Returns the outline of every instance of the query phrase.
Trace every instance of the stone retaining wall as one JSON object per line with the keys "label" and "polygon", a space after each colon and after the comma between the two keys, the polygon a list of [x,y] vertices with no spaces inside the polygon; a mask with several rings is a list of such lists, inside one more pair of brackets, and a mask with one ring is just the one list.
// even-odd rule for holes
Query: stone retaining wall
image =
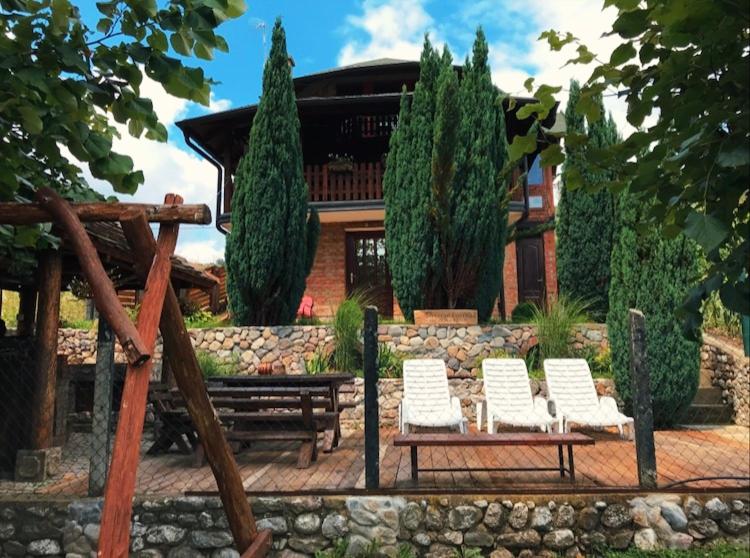
{"label": "stone retaining wall", "polygon": [[739,425],[750,426],[750,358],[744,355],[743,351],[716,337],[706,334],[701,351],[701,368],[709,372],[711,379],[712,385],[722,390],[722,398],[725,404],[732,406],[734,423]]}
{"label": "stone retaining wall", "polygon": [[[379,401],[379,421],[382,427],[396,427],[398,423],[398,407],[403,395],[403,379],[380,379],[378,383]],[[458,397],[461,402],[463,415],[473,424],[476,420],[476,403],[484,399],[483,390],[483,380],[474,378],[454,378],[449,381],[451,395]],[[355,407],[346,409],[342,413],[342,426],[348,430],[359,430],[363,428],[364,412],[364,381],[360,378],[356,378],[354,386],[354,391],[343,395],[341,400],[355,403]],[[595,379],[596,388],[599,395],[607,395],[616,397],[614,381],[610,379]],[[547,397],[546,381],[533,379],[530,382],[533,395],[540,395]]]}
{"label": "stone retaining wall", "polygon": [[[330,351],[335,343],[331,326],[279,326],[274,327],[232,327],[189,330],[193,345],[199,350],[211,353],[229,362],[235,361],[239,373],[255,374],[259,363],[273,363],[278,372],[304,373],[304,362],[318,349]],[[452,327],[431,326],[418,328],[410,325],[380,325],[378,332],[379,341],[404,355],[445,359],[451,375],[458,377],[471,377],[480,358],[500,349],[510,352],[523,352],[536,343],[536,331],[532,325],[509,324],[492,326]],[[62,329],[59,336],[59,352],[68,356],[70,364],[95,363],[96,331]],[[587,345],[607,346],[606,326],[602,324],[587,324],[579,327],[571,343],[577,348]],[[159,338],[154,362],[161,362],[162,344]],[[115,346],[117,362],[125,362],[119,344]]]}
{"label": "stone retaining wall", "polygon": [[[296,558],[331,549],[340,539],[348,542],[348,556],[394,556],[409,549],[412,556],[451,558],[462,548],[476,548],[490,558],[577,556],[605,547],[620,549],[635,547],[645,550],[698,547],[724,540],[747,547],[750,503],[746,496],[702,497],[656,494],[633,498],[566,496],[529,499],[485,497],[335,497],[257,498],[251,502],[259,528],[273,530],[273,556]],[[216,498],[180,497],[135,502],[131,532],[131,556],[138,558],[238,558],[220,501]],[[98,499],[63,502],[0,502],[0,554],[4,556],[64,556],[74,558],[93,556],[98,542],[101,503]]]}

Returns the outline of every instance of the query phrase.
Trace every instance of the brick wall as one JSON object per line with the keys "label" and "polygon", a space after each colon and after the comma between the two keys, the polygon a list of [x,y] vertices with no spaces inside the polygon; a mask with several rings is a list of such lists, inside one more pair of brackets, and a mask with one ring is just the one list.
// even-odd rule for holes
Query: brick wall
{"label": "brick wall", "polygon": [[512,311],[518,303],[517,265],[516,262],[516,246],[514,242],[506,246],[503,274],[504,292],[504,305],[506,317],[510,317]]}
{"label": "brick wall", "polygon": [[[314,301],[314,314],[319,317],[328,317],[333,315],[337,307],[346,297],[346,230],[383,229],[383,221],[364,222],[322,223],[321,228],[321,234],[314,264],[310,274],[307,279],[306,294],[312,297]],[[394,316],[399,317],[403,316],[394,297]]]}

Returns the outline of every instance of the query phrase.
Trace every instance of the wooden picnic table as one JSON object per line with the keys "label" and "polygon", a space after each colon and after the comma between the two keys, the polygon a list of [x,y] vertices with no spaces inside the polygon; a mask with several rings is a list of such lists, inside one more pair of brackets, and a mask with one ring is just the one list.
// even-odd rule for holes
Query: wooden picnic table
{"label": "wooden picnic table", "polygon": [[[227,439],[240,443],[264,440],[298,440],[302,442],[298,466],[305,467],[316,458],[316,432],[324,432],[323,451],[330,452],[340,441],[340,411],[350,405],[339,402],[340,387],[354,380],[348,373],[317,376],[226,376],[209,378],[207,390],[219,418],[225,426]],[[202,464],[202,448],[193,434],[192,427],[179,391],[155,385],[152,389],[152,398],[164,427],[149,452],[154,453],[168,449],[173,443],[185,452],[189,447],[183,439],[184,435],[194,450],[195,464]]]}
{"label": "wooden picnic table", "polygon": [[[466,470],[489,471],[558,471],[562,479],[568,473],[571,484],[575,481],[575,469],[573,451],[573,446],[580,445],[595,445],[595,439],[580,433],[544,433],[532,432],[514,433],[489,433],[467,434],[445,433],[414,433],[397,435],[394,439],[393,445],[397,447],[411,447],[411,472],[412,480],[417,483],[419,471],[428,472],[442,472],[460,470],[455,468],[419,468],[418,463],[418,447],[431,446],[456,447],[477,446],[557,446],[558,452],[558,467],[472,468]],[[568,465],[566,468],[563,450],[563,446],[567,446]]]}
{"label": "wooden picnic table", "polygon": [[341,410],[347,406],[340,403],[340,393],[341,387],[347,384],[353,384],[354,376],[347,373],[331,373],[329,374],[305,375],[239,375],[219,376],[210,379],[209,393],[212,394],[212,390],[218,390],[220,386],[227,388],[250,388],[259,390],[264,389],[280,394],[287,390],[296,390],[305,389],[315,396],[315,390],[322,388],[326,390],[330,405],[326,410],[335,414],[336,418],[330,428],[326,429],[323,445],[323,451],[328,453],[338,445],[341,434],[339,415]]}

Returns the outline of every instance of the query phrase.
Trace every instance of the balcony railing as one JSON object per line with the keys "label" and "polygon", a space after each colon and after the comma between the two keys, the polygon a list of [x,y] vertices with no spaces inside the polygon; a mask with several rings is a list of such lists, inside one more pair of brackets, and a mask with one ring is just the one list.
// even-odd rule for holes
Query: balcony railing
{"label": "balcony railing", "polygon": [[383,167],[380,162],[358,163],[352,163],[351,170],[330,170],[327,164],[313,165],[306,165],[304,172],[306,181],[309,187],[311,202],[343,202],[377,200],[382,200],[383,196],[382,187]]}

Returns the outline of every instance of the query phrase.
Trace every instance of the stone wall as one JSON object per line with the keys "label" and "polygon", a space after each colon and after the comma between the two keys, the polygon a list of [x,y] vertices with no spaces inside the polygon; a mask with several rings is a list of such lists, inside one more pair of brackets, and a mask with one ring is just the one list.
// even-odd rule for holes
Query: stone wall
{"label": "stone wall", "polygon": [[736,425],[750,426],[750,358],[744,355],[743,351],[716,337],[706,334],[703,339],[704,343],[701,350],[701,368],[710,374],[712,385],[721,389],[723,402],[733,408],[733,420]]}
{"label": "stone wall", "polygon": [[[378,383],[379,401],[379,421],[382,427],[398,427],[398,407],[403,395],[403,379],[380,379]],[[476,419],[476,403],[484,399],[483,390],[483,380],[474,378],[454,378],[449,381],[451,395],[458,397],[461,402],[463,415],[474,425]],[[342,394],[342,401],[353,402],[355,406],[342,411],[342,426],[347,430],[359,430],[363,428],[364,412],[364,381],[360,378],[356,378],[353,392]],[[614,381],[610,379],[595,379],[596,388],[599,395],[607,395],[616,397]],[[530,382],[533,395],[540,395],[547,397],[546,381],[531,378]]]}
{"label": "stone wall", "polygon": [[[379,341],[386,344],[392,349],[409,356],[446,359],[450,376],[469,377],[476,373],[476,366],[479,359],[499,349],[523,353],[536,342],[536,330],[532,325],[508,324],[504,325],[464,327],[417,327],[410,325],[380,325],[378,332]],[[330,351],[333,347],[333,329],[329,326],[278,326],[274,327],[232,327],[190,330],[191,339],[198,350],[210,352],[229,362],[236,361],[238,373],[254,374],[259,363],[273,363],[278,372],[299,373],[304,372],[304,361],[318,349]],[[68,356],[70,364],[95,363],[96,331],[62,329],[59,338],[59,352]],[[571,342],[577,349],[586,344],[607,347],[606,325],[588,324],[579,328]],[[154,362],[161,362],[162,345],[159,339]],[[118,344],[115,356],[118,362],[125,362]]]}
{"label": "stone wall", "polygon": [[[258,498],[251,501],[259,528],[273,530],[273,556],[296,558],[331,549],[340,540],[346,541],[349,556],[395,556],[400,548],[414,556],[453,558],[461,547],[481,549],[482,554],[493,558],[578,556],[606,546],[616,549],[635,547],[645,550],[698,547],[721,540],[747,547],[750,503],[746,496],[706,497],[655,494],[643,497],[619,498],[612,496],[551,496],[517,499],[475,496],[435,497],[318,497]],[[220,501],[216,498],[182,497],[135,502],[131,535],[131,556],[138,558],[238,558]],[[101,500],[44,502],[0,502],[0,556],[64,556],[71,558],[92,557],[98,543]]]}

